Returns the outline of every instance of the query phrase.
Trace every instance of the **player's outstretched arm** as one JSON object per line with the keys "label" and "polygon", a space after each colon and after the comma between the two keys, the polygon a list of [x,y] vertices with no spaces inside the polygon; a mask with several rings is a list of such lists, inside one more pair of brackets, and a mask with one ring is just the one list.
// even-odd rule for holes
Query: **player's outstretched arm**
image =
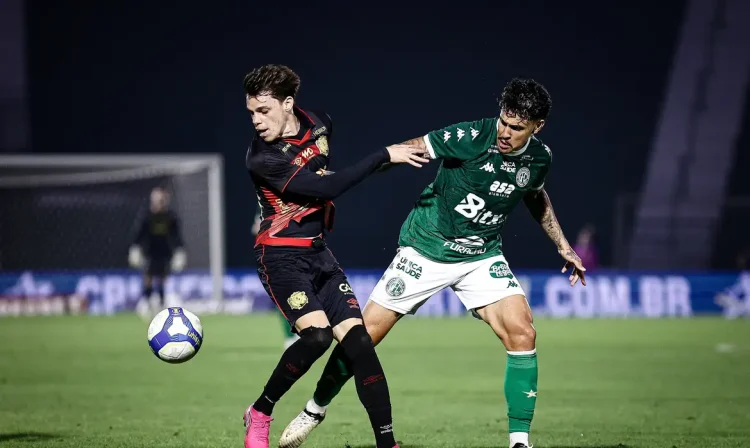
{"label": "player's outstretched arm", "polygon": [[546,233],[555,244],[560,254],[566,261],[566,262],[561,272],[565,272],[572,267],[573,271],[569,278],[572,287],[580,279],[584,287],[586,283],[584,274],[586,270],[580,258],[570,245],[563,232],[554,212],[549,196],[543,187],[537,191],[531,191],[525,195],[524,200],[525,204],[536,221],[539,222]]}
{"label": "player's outstretched arm", "polygon": [[[405,146],[413,148],[417,151],[417,155],[419,155],[426,160],[430,158],[425,141],[424,137],[419,137],[408,140],[395,146]],[[382,165],[377,171],[380,172],[384,172],[390,169],[397,164],[389,162]]]}
{"label": "player's outstretched arm", "polygon": [[429,163],[427,159],[422,158],[421,148],[405,145],[392,145],[374,153],[355,164],[342,170],[317,174],[300,167],[293,176],[282,189],[282,192],[286,192],[328,200],[334,199],[359,183],[385,163],[391,163],[396,164],[407,163],[419,168],[424,163]]}

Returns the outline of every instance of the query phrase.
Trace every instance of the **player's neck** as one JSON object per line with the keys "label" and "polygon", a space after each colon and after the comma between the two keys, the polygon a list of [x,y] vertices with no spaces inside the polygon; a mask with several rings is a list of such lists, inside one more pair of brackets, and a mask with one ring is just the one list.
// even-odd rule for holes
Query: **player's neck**
{"label": "player's neck", "polygon": [[291,118],[287,120],[284,129],[282,133],[282,138],[287,138],[295,136],[299,133],[300,127],[301,125],[299,119],[293,113]]}

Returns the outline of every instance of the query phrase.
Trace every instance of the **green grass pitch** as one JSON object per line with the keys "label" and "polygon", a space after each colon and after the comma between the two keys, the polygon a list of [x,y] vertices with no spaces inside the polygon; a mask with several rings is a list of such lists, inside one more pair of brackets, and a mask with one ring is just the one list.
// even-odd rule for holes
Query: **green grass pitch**
{"label": "green grass pitch", "polygon": [[[183,365],[168,365],[152,355],[145,340],[147,323],[134,316],[9,318],[0,320],[0,447],[242,447],[241,414],[250,401],[256,398],[281,353],[282,336],[276,315],[250,316],[204,316],[205,343],[197,357]],[[703,318],[690,320],[537,320],[540,377],[537,407],[531,440],[537,448],[598,447],[750,447],[750,322]],[[507,421],[503,393],[505,351],[486,325],[473,319],[410,319],[401,322],[378,349],[391,387],[396,436],[403,448],[472,448],[507,447]],[[374,438],[352,384],[348,384],[329,410],[328,417],[305,444],[306,448],[373,447]],[[279,433],[311,394],[326,359],[321,359],[276,407],[270,446],[276,446]]]}

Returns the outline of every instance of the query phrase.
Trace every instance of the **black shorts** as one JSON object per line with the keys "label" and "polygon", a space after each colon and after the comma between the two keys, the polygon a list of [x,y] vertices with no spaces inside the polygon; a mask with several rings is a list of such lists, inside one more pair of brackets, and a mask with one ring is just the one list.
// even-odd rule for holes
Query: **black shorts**
{"label": "black shorts", "polygon": [[169,273],[170,266],[171,262],[171,257],[157,256],[159,257],[148,257],[146,263],[146,274],[152,277],[166,277]]}
{"label": "black shorts", "polygon": [[286,318],[293,329],[297,320],[308,313],[319,310],[324,311],[332,327],[350,318],[362,319],[360,307],[346,276],[335,258],[328,248],[286,247],[261,245],[255,249],[259,277],[266,291]]}

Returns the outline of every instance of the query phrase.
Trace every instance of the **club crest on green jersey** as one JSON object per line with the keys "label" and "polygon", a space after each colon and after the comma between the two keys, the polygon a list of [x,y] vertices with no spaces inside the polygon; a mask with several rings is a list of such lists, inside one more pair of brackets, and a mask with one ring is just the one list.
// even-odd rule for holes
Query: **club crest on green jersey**
{"label": "club crest on green jersey", "polygon": [[519,187],[524,187],[529,183],[530,177],[530,172],[529,168],[525,167],[523,167],[517,171],[516,176],[516,183],[517,183]]}

